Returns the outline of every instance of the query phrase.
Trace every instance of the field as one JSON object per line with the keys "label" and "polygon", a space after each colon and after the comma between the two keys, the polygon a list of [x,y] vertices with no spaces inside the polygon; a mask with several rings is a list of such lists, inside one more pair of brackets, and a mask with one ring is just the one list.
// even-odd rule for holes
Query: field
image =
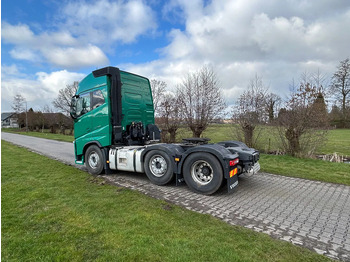
{"label": "field", "polygon": [[326,182],[350,185],[350,164],[342,163],[333,163],[325,161],[313,159],[305,159],[297,158],[285,155],[284,156],[278,155],[279,156],[273,155],[261,154],[260,165],[261,163],[261,171],[269,173],[282,175],[286,176],[295,177]]}
{"label": "field", "polygon": [[[332,154],[335,152],[342,155],[350,156],[350,129],[335,129],[329,131],[326,139],[317,151],[320,154]],[[209,138],[211,143],[214,143],[227,140],[236,140],[238,139],[231,124],[212,124],[204,132],[202,136]],[[257,141],[257,149],[258,149],[264,152],[281,150],[277,137],[278,137],[277,130],[273,127],[264,127],[261,132]],[[2,129],[3,132],[10,132],[33,136],[44,138],[53,139],[61,141],[71,142],[74,140],[74,136],[48,133],[48,129],[43,132],[20,132],[15,129]],[[185,128],[180,128],[177,133],[177,141],[182,141],[182,138],[187,138],[192,137],[192,133]]]}
{"label": "field", "polygon": [[[2,177],[1,211],[2,226],[1,253],[3,261],[153,261],[330,261],[329,259],[307,250],[282,241],[275,240],[264,234],[260,234],[238,226],[231,226],[208,215],[203,215],[178,207],[166,202],[150,198],[137,192],[105,184],[102,180],[93,177],[82,171],[2,141]],[[22,161],[12,161],[18,158]]]}
{"label": "field", "polygon": [[[350,165],[343,163],[332,163],[319,160],[298,158],[286,156],[261,154],[260,164],[263,172],[314,180],[326,182],[350,185]],[[336,152],[350,156],[350,129],[341,129],[337,130],[330,130],[329,132],[327,142],[321,147],[319,152],[323,154]],[[235,139],[231,125],[212,125],[205,131],[204,136],[211,138],[211,142],[216,142]],[[18,132],[23,134],[69,142],[73,141],[75,137],[65,135],[37,132]],[[271,150],[278,148],[276,139],[274,137],[272,127],[271,130],[265,130],[261,137],[260,143],[263,145],[262,141],[267,141],[267,147]],[[178,137],[180,142],[182,138],[191,137],[191,133],[188,130],[180,129]],[[9,131],[18,133],[14,130]]]}
{"label": "field", "polygon": [[[332,154],[335,152],[339,154],[344,155],[350,156],[350,129],[333,129],[328,132],[326,139],[317,150],[317,154]],[[204,132],[202,136],[205,137],[210,138],[212,143],[228,140],[238,140],[237,136],[232,125],[228,124],[213,124],[208,127]],[[258,140],[257,138],[257,149],[258,149],[264,152],[269,151],[274,151],[281,150],[278,139],[278,133],[275,127],[271,127],[267,126],[259,129],[259,127],[256,129],[261,130]],[[182,138],[191,137],[192,133],[184,128],[181,128],[178,132],[178,139],[180,142]]]}
{"label": "field", "polygon": [[327,154],[331,154],[335,152],[336,152],[340,154],[350,156],[350,129],[334,129],[336,130],[331,130],[328,135],[324,146],[320,147],[319,152]]}

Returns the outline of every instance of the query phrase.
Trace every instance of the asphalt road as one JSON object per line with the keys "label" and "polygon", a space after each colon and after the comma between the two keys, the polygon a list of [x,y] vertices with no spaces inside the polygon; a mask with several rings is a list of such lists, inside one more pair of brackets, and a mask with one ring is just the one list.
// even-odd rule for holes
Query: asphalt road
{"label": "asphalt road", "polygon": [[[259,173],[249,178],[242,176],[239,180],[239,185],[233,194],[228,194],[223,190],[211,196],[205,196],[191,192],[185,185],[177,187],[173,184],[166,186],[158,186],[151,184],[145,175],[141,174],[123,172],[119,172],[113,175],[103,175],[104,178],[114,184],[136,190],[156,198],[162,199],[200,213],[210,214],[234,225],[239,225],[268,234],[273,237],[306,247],[320,254],[343,261],[350,261],[350,186],[312,181],[263,173]],[[1,139],[28,148],[33,151],[76,167],[84,169],[83,167],[74,164],[74,158],[73,143],[69,143],[7,133],[1,133]]]}

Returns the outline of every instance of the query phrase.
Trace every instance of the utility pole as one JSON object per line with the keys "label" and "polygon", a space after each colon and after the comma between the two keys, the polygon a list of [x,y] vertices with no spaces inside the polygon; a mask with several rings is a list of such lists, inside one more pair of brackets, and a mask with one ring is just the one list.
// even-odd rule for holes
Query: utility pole
{"label": "utility pole", "polygon": [[26,98],[24,101],[26,105],[26,110],[25,114],[26,116],[26,132],[28,132],[28,123],[27,110],[27,103]]}

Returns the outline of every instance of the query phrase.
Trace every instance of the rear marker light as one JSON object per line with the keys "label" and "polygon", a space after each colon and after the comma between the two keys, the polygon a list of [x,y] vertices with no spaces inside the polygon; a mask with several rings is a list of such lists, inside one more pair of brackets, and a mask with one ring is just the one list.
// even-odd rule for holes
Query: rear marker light
{"label": "rear marker light", "polygon": [[229,164],[230,166],[234,166],[239,163],[239,159],[237,158],[233,160],[230,160]]}
{"label": "rear marker light", "polygon": [[232,170],[230,172],[230,178],[237,174],[237,168],[236,168]]}

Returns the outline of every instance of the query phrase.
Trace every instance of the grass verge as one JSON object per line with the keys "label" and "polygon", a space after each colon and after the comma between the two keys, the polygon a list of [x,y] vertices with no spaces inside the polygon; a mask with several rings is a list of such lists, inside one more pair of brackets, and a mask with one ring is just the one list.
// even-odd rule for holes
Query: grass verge
{"label": "grass verge", "polygon": [[108,185],[82,171],[2,141],[2,195],[1,215],[2,219],[2,231],[1,252],[3,261],[88,261],[92,260],[103,261],[330,261],[329,259],[307,250],[282,241],[275,240],[264,234],[260,234],[241,227],[231,226],[210,216],[195,213],[159,200],[154,199],[133,191]]}
{"label": "grass verge", "polygon": [[17,129],[12,129],[8,128],[10,129],[1,129],[2,132],[5,132],[18,134],[32,136],[42,138],[50,139],[60,141],[69,142],[73,142],[74,140],[74,136],[68,135],[59,134],[55,134],[47,132],[47,130],[44,132],[36,132],[30,131],[26,132],[24,131],[20,131]]}
{"label": "grass verge", "polygon": [[265,172],[293,177],[297,177],[312,180],[349,185],[350,185],[350,164],[340,163],[335,163],[312,159],[297,158],[285,155],[281,156],[282,155],[273,155],[261,154],[260,161],[261,171]]}

